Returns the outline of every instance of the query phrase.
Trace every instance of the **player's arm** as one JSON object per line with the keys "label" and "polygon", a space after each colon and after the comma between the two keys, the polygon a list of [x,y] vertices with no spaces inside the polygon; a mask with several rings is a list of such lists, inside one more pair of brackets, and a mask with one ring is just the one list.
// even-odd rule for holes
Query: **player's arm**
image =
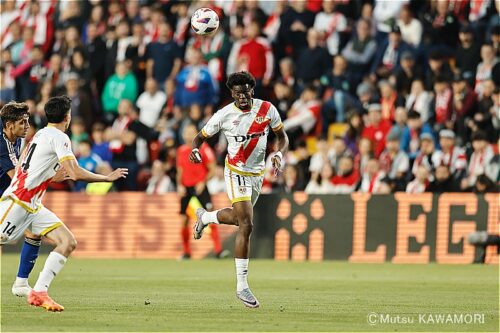
{"label": "player's arm", "polygon": [[222,111],[218,111],[211,117],[207,123],[203,128],[196,136],[193,140],[192,145],[192,150],[189,156],[189,160],[193,163],[202,163],[202,158],[199,149],[205,140],[218,133],[221,128],[220,122],[221,116]]}
{"label": "player's arm", "polygon": [[284,126],[280,125],[279,128],[273,130],[277,137],[278,141],[277,146],[278,146],[278,150],[272,158],[271,160],[273,165],[274,170],[281,170],[282,165],[283,157],[286,153],[288,151],[289,141],[288,137],[284,129]]}
{"label": "player's arm", "polygon": [[128,173],[128,169],[123,168],[119,168],[115,170],[107,175],[102,175],[93,173],[79,166],[75,158],[73,156],[72,158],[64,159],[60,161],[61,164],[67,173],[69,177],[67,178],[75,181],[79,180],[89,182],[112,182],[121,178],[126,178]]}

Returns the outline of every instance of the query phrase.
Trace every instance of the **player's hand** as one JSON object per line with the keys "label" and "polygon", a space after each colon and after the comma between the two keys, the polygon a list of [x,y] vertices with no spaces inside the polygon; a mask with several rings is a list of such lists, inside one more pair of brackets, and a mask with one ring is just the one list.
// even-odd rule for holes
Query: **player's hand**
{"label": "player's hand", "polygon": [[107,180],[105,181],[112,182],[121,178],[126,178],[128,174],[128,169],[126,168],[118,168],[114,170],[114,171],[107,175]]}
{"label": "player's hand", "polygon": [[274,175],[277,179],[282,172],[282,164],[283,159],[282,154],[279,150],[271,159],[273,170]]}
{"label": "player's hand", "polygon": [[202,158],[198,148],[193,148],[189,156],[189,158],[190,162],[195,163],[200,163],[202,162]]}

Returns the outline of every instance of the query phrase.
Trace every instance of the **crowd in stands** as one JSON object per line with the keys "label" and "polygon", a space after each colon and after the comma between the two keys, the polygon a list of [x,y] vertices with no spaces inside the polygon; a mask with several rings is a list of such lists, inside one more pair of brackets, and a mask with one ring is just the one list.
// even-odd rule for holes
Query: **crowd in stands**
{"label": "crowd in stands", "polygon": [[[500,179],[498,146],[500,123],[500,2],[491,0],[392,0],[188,1],[110,0],[56,1],[5,0],[1,2],[0,23],[0,102],[25,101],[30,105],[32,133],[45,125],[43,106],[52,95],[66,94],[72,99],[70,137],[80,165],[92,171],[105,173],[116,167],[128,167],[129,177],[116,185],[53,184],[51,189],[77,191],[144,190],[150,193],[163,193],[176,190],[176,148],[184,144],[182,134],[187,125],[194,124],[199,130],[220,107],[232,101],[224,82],[229,73],[246,70],[256,78],[255,97],[271,101],[278,108],[291,143],[283,173],[277,179],[270,170],[265,176],[263,193],[301,191],[312,193],[348,193],[359,191],[371,193],[473,191],[479,193],[497,191]],[[210,7],[219,14],[221,25],[214,36],[196,36],[190,28],[190,15],[199,7]],[[208,141],[217,156],[218,165],[207,185],[211,194],[224,191],[223,164],[227,144],[221,135]],[[269,139],[269,154],[276,148],[272,135]]]}

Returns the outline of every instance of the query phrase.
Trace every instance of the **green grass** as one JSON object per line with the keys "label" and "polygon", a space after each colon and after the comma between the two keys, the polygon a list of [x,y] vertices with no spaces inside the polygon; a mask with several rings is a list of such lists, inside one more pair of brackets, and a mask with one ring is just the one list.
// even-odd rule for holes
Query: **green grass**
{"label": "green grass", "polygon": [[[250,260],[250,285],[261,303],[260,309],[246,309],[235,297],[235,281],[233,260],[218,261],[212,260],[183,262],[154,260],[95,260],[71,259],[52,285],[50,294],[67,309],[62,313],[49,313],[42,309],[28,306],[23,299],[11,296],[10,288],[17,269],[18,255],[4,254],[2,258],[1,287],[1,331],[143,331],[405,331],[498,331],[499,310],[498,266],[468,265],[374,265],[350,264],[342,262],[300,263]],[[432,314],[484,313],[485,324],[424,324],[418,322],[418,313]],[[389,324],[367,325],[367,315],[372,312],[413,317],[414,324]],[[31,278],[32,285],[45,260],[45,256],[39,259]]]}

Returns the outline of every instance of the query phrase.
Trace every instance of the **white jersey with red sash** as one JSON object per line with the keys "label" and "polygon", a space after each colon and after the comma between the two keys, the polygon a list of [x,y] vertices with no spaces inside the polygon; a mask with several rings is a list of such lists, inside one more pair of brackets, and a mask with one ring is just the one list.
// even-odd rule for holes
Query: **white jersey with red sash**
{"label": "white jersey with red sash", "polygon": [[46,127],[37,132],[21,156],[15,175],[10,185],[3,194],[3,198],[10,198],[16,202],[29,212],[36,212],[41,206],[41,200],[49,184],[59,167],[59,163],[67,159],[76,159],[71,148],[71,142],[68,136],[61,131],[53,127]]}
{"label": "white jersey with red sash", "polygon": [[221,131],[225,136],[228,142],[228,154],[226,158],[226,166],[234,172],[244,175],[251,175],[255,176],[262,175],[264,171],[267,140],[267,136],[270,128],[277,132],[283,125],[277,109],[269,102],[258,99],[253,99],[253,105],[250,111],[243,111],[236,107],[234,103],[228,105],[217,111],[207,123],[202,130],[202,134],[206,137],[210,137]]}

